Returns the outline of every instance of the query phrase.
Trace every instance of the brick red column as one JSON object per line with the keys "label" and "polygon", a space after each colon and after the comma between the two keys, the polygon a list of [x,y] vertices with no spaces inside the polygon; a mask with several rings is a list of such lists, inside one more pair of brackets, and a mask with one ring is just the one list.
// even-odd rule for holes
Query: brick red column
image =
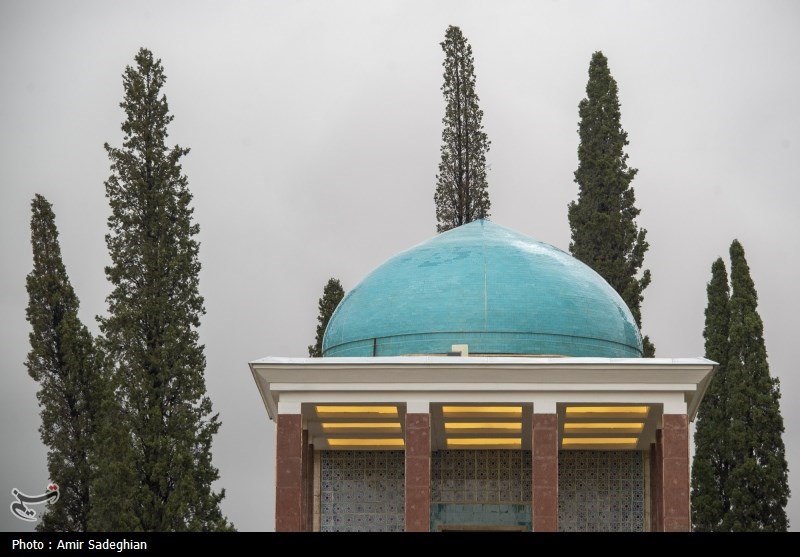
{"label": "brick red column", "polygon": [[305,439],[302,427],[302,416],[298,414],[279,414],[277,418],[276,481],[276,521],[275,528],[277,532],[288,531],[304,531],[305,519],[303,514],[305,490],[303,486],[303,479],[305,467],[303,462]]}
{"label": "brick red column", "polygon": [[302,447],[301,460],[303,468],[302,471],[302,504],[303,530],[308,532],[313,531],[313,508],[314,486],[314,469],[313,446],[308,443],[308,430],[302,430]]}
{"label": "brick red column", "polygon": [[663,419],[662,441],[663,447],[662,465],[663,491],[663,527],[665,532],[690,532],[690,501],[688,417],[684,414],[664,414]]}
{"label": "brick red column", "polygon": [[405,532],[428,532],[430,528],[431,467],[431,418],[429,413],[407,413],[405,419]]}
{"label": "brick red column", "polygon": [[663,517],[663,489],[662,466],[663,450],[662,429],[656,430],[656,442],[651,445],[650,454],[650,499],[651,519],[650,530],[653,532],[661,532],[664,530]]}
{"label": "brick red column", "polygon": [[532,437],[532,486],[533,532],[558,532],[558,420],[556,414],[533,414]]}

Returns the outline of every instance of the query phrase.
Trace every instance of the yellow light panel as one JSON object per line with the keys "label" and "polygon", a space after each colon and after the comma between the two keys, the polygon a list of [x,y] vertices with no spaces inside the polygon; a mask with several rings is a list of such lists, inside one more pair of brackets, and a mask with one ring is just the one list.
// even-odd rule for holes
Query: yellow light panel
{"label": "yellow light panel", "polygon": [[562,446],[598,445],[634,445],[638,442],[638,438],[617,437],[611,438],[589,437],[584,438],[564,438],[562,441]]}
{"label": "yellow light panel", "polygon": [[396,431],[401,431],[401,424],[394,422],[355,422],[349,423],[345,422],[339,423],[326,423],[321,424],[324,431],[358,430],[373,429]]}
{"label": "yellow light panel", "polygon": [[456,414],[499,414],[507,416],[522,416],[522,406],[443,406],[443,412],[445,416]]}
{"label": "yellow light panel", "polygon": [[649,406],[572,406],[566,408],[566,416],[601,414],[619,414],[644,417],[648,414]]}
{"label": "yellow light panel", "polygon": [[523,424],[514,422],[449,422],[445,424],[445,431],[473,430],[487,430],[485,429],[499,430],[511,432],[521,432]]}
{"label": "yellow light panel", "polygon": [[586,423],[574,422],[572,423],[564,423],[564,432],[569,433],[641,433],[644,427],[644,423],[640,422],[632,422],[628,423],[622,422],[614,422],[600,423],[596,422]]}
{"label": "yellow light panel", "polygon": [[513,448],[521,448],[521,439],[517,438],[451,438],[447,440],[448,448],[455,447],[463,448],[466,447],[477,447],[481,446],[486,447],[492,446],[493,447],[501,446]]}
{"label": "yellow light panel", "polygon": [[376,414],[385,417],[398,415],[397,407],[393,406],[318,406],[314,407],[318,415],[324,414],[339,415],[366,414]]}
{"label": "yellow light panel", "polygon": [[387,438],[383,439],[379,438],[375,439],[359,438],[336,438],[327,440],[329,446],[333,447],[342,446],[355,446],[394,447],[404,446],[404,440],[401,438]]}

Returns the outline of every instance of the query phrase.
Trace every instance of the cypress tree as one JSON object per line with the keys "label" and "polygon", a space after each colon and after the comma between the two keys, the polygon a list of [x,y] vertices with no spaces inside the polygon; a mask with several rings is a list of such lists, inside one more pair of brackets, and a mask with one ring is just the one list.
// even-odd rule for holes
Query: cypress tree
{"label": "cypress tree", "polygon": [[[115,393],[121,392],[116,382],[124,378],[111,376],[105,383],[99,411],[99,418],[94,443],[97,448],[94,460],[95,468],[91,486],[92,502],[88,526],[90,531],[109,532],[138,532],[144,529],[140,517],[142,513],[142,503],[138,500],[140,480],[135,469],[134,439],[126,421],[126,414]],[[98,344],[102,347],[102,338]]]}
{"label": "cypress tree", "polygon": [[726,413],[729,419],[728,434],[731,468],[723,486],[731,509],[723,516],[722,529],[736,531],[785,531],[789,527],[785,509],[789,497],[788,470],[782,436],[784,427],[779,405],[780,392],[778,379],[770,376],[763,334],[763,323],[757,311],[757,295],[742,245],[735,239],[730,247],[731,269],[731,286],[729,348],[726,362],[728,395]]}
{"label": "cypress tree", "polygon": [[331,278],[324,287],[323,294],[318,303],[319,310],[318,321],[315,344],[308,346],[309,357],[322,357],[322,348],[324,336],[328,323],[336,308],[344,296],[344,291],[338,279]]}
{"label": "cypress tree", "polygon": [[198,341],[199,318],[206,312],[198,288],[198,226],[193,220],[192,195],[179,161],[190,151],[179,146],[166,147],[167,127],[172,120],[162,88],[166,80],[160,60],[155,60],[151,52],[141,48],[135,57],[135,67],[128,66],[123,75],[125,120],[121,127],[125,137],[121,149],[105,145],[113,172],[104,185],[111,209],[106,240],[112,263],[105,270],[113,288],[108,301],[108,316],[99,319],[106,349],[116,374],[115,393],[120,402],[117,448],[131,457],[130,465],[117,472],[135,475],[132,511],[140,528],[147,531],[204,531],[230,528],[219,507],[225,491],[214,493],[210,486],[220,475],[211,462],[211,441],[221,424],[206,393],[204,348]]}
{"label": "cypress tree", "polygon": [[731,267],[730,296],[724,264],[720,258],[712,267],[712,279],[708,287],[708,303],[704,336],[706,340],[706,356],[720,364],[701,405],[695,436],[695,454],[692,470],[692,515],[695,531],[784,531],[789,527],[785,509],[789,497],[788,472],[782,435],[784,428],[779,406],[780,392],[778,381],[770,376],[763,334],[763,325],[757,310],[757,294],[741,244],[735,239],[730,248]]}
{"label": "cypress tree", "polygon": [[[586,97],[579,104],[579,128],[578,169],[574,172],[575,180],[579,187],[578,199],[569,204],[568,215],[571,232],[570,250],[573,256],[590,266],[616,290],[630,309],[640,329],[642,293],[651,281],[650,271],[646,270],[638,278],[648,246],[645,229],[638,228],[635,220],[641,211],[635,206],[635,196],[631,183],[638,169],[628,167],[624,148],[628,143],[627,134],[621,127],[617,84],[609,70],[606,57],[599,51],[593,54],[589,69]],[[644,356],[651,357],[655,355],[655,348],[647,336],[643,338]]]}
{"label": "cypress tree", "polygon": [[40,386],[37,396],[41,410],[41,424],[39,429],[43,443],[48,447],[47,462],[50,479],[59,485],[60,496],[57,502],[47,506],[37,530],[44,531],[78,532],[87,530],[92,500],[90,496],[93,460],[93,436],[96,428],[100,389],[102,382],[99,361],[91,335],[78,316],[79,302],[63,264],[55,219],[51,204],[42,196],[37,194],[31,204],[31,241],[33,253],[33,268],[27,278],[28,305],[26,315],[32,329],[29,335],[30,349],[26,363],[28,373]]}
{"label": "cypress tree", "polygon": [[442,232],[481,218],[489,217],[490,204],[486,174],[486,157],[490,144],[482,124],[483,113],[478,104],[479,98],[475,90],[475,76],[472,49],[458,26],[449,26],[441,46],[445,54],[444,67],[444,81],[442,89],[446,104],[442,136],[441,157],[434,200],[436,206],[437,232]]}
{"label": "cypress tree", "polygon": [[730,456],[726,450],[729,421],[727,403],[727,394],[731,386],[727,381],[727,361],[729,349],[730,306],[728,277],[723,259],[719,258],[712,264],[712,277],[707,287],[708,304],[705,313],[705,327],[703,333],[705,341],[705,357],[719,364],[698,411],[695,432],[695,453],[693,459],[691,485],[692,491],[691,506],[693,526],[696,531],[717,531],[721,529],[723,517],[730,511],[730,501],[725,488],[731,467]]}

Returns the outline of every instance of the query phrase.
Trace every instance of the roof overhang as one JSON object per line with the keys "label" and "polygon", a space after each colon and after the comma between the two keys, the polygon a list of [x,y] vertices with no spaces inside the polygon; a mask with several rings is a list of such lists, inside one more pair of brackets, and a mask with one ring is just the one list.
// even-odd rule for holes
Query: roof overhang
{"label": "roof overhang", "polygon": [[558,403],[657,403],[663,405],[663,413],[685,413],[692,421],[716,368],[716,363],[704,358],[642,358],[510,357],[475,356],[465,357],[425,356],[398,356],[394,357],[322,358],[296,358],[268,357],[250,362],[249,366],[270,418],[274,421],[279,413],[300,413],[301,404],[354,402],[367,403],[404,403],[419,409],[432,402],[532,402],[535,412],[555,412]]}

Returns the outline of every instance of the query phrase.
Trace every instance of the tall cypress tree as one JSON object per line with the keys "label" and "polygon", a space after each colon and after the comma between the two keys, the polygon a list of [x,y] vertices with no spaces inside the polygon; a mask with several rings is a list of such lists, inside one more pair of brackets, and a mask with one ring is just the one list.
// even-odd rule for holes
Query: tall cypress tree
{"label": "tall cypress tree", "polygon": [[704,336],[706,340],[706,357],[719,362],[719,368],[708,389],[700,408],[695,436],[695,454],[692,470],[692,516],[695,529],[699,531],[784,531],[789,527],[785,509],[789,497],[788,472],[782,435],[784,427],[779,405],[780,393],[778,380],[770,377],[763,335],[763,325],[757,310],[757,295],[741,243],[735,239],[730,248],[731,266],[730,296],[724,264],[720,258],[712,267],[712,279],[708,287],[708,303]]}
{"label": "tall cypress tree", "polygon": [[121,105],[127,117],[122,126],[124,137],[122,149],[105,145],[113,172],[105,184],[111,212],[106,240],[112,263],[105,271],[114,289],[107,298],[109,316],[99,319],[108,355],[115,366],[117,395],[121,403],[118,443],[133,459],[127,471],[136,475],[133,511],[141,528],[147,531],[219,530],[230,527],[219,508],[225,491],[214,493],[210,485],[220,476],[211,461],[211,442],[221,425],[207,396],[204,378],[205,363],[204,347],[199,344],[197,330],[205,310],[198,289],[198,226],[192,220],[191,194],[179,160],[190,151],[179,146],[166,147],[167,126],[172,120],[162,88],[166,80],[160,60],[154,60],[152,53],[142,48],[135,57],[135,67],[128,66],[123,75],[124,99]]}
{"label": "tall cypress tree", "polygon": [[472,49],[458,26],[449,26],[441,46],[445,54],[444,67],[444,82],[441,89],[446,102],[446,109],[443,124],[441,155],[434,199],[436,207],[437,232],[442,232],[481,218],[489,217],[490,204],[486,174],[486,157],[490,144],[482,124],[483,111],[478,107],[479,98],[475,90],[475,76]]}
{"label": "tall cypress tree", "polygon": [[50,478],[59,485],[60,497],[56,503],[48,506],[37,529],[41,531],[79,532],[87,530],[91,506],[90,487],[93,474],[93,436],[96,429],[102,379],[100,366],[91,335],[78,317],[79,301],[72,287],[62,260],[55,219],[51,204],[42,196],[37,194],[32,201],[31,241],[33,252],[33,269],[27,277],[28,306],[27,319],[31,325],[30,348],[26,363],[29,375],[41,385],[37,396],[41,410],[40,438],[48,448],[47,461]]}
{"label": "tall cypress tree", "polygon": [[782,436],[784,427],[779,405],[780,392],[778,379],[770,376],[763,334],[763,323],[757,311],[757,295],[743,248],[737,239],[730,246],[731,270],[731,285],[729,347],[726,363],[728,393],[726,413],[729,419],[728,441],[731,455],[731,468],[724,487],[731,509],[723,516],[722,529],[736,531],[786,531],[788,524],[785,508],[789,497],[788,470]]}
{"label": "tall cypress tree", "polygon": [[719,258],[712,264],[712,277],[707,287],[708,304],[705,313],[705,327],[703,333],[705,341],[705,357],[719,364],[698,411],[695,433],[695,452],[693,460],[691,484],[692,492],[692,522],[696,531],[717,531],[721,529],[723,518],[730,510],[730,501],[725,487],[730,473],[731,461],[727,443],[728,429],[730,423],[727,397],[730,387],[726,363],[729,354],[730,298],[728,277],[723,259]]}
{"label": "tall cypress tree", "polygon": [[[99,410],[98,426],[94,436],[94,445],[99,448],[95,451],[94,464],[94,472],[91,485],[92,502],[88,525],[89,531],[108,532],[138,532],[144,529],[141,520],[143,505],[139,498],[140,488],[140,479],[136,469],[136,465],[134,445],[135,439],[128,425],[126,412],[117,395],[121,390],[118,385],[118,381],[124,381],[124,376],[112,376],[105,382]],[[102,349],[103,344],[101,337],[97,342]]]}
{"label": "tall cypress tree", "polygon": [[318,303],[319,310],[318,321],[315,344],[308,346],[309,357],[322,357],[322,347],[324,336],[328,323],[336,308],[344,296],[344,291],[339,280],[331,277],[324,288],[323,294]]}
{"label": "tall cypress tree", "polygon": [[[642,293],[651,281],[650,271],[646,270],[638,278],[648,246],[645,229],[638,228],[635,220],[641,211],[635,206],[635,196],[631,183],[638,170],[627,166],[628,155],[623,150],[628,143],[627,134],[621,127],[617,83],[611,75],[606,58],[599,50],[592,55],[585,98],[579,103],[579,128],[578,169],[574,172],[575,181],[579,186],[578,199],[569,204],[568,217],[571,230],[570,250],[573,256],[590,266],[616,290],[630,309],[640,329]],[[655,356],[655,348],[647,336],[643,340],[645,357]]]}

